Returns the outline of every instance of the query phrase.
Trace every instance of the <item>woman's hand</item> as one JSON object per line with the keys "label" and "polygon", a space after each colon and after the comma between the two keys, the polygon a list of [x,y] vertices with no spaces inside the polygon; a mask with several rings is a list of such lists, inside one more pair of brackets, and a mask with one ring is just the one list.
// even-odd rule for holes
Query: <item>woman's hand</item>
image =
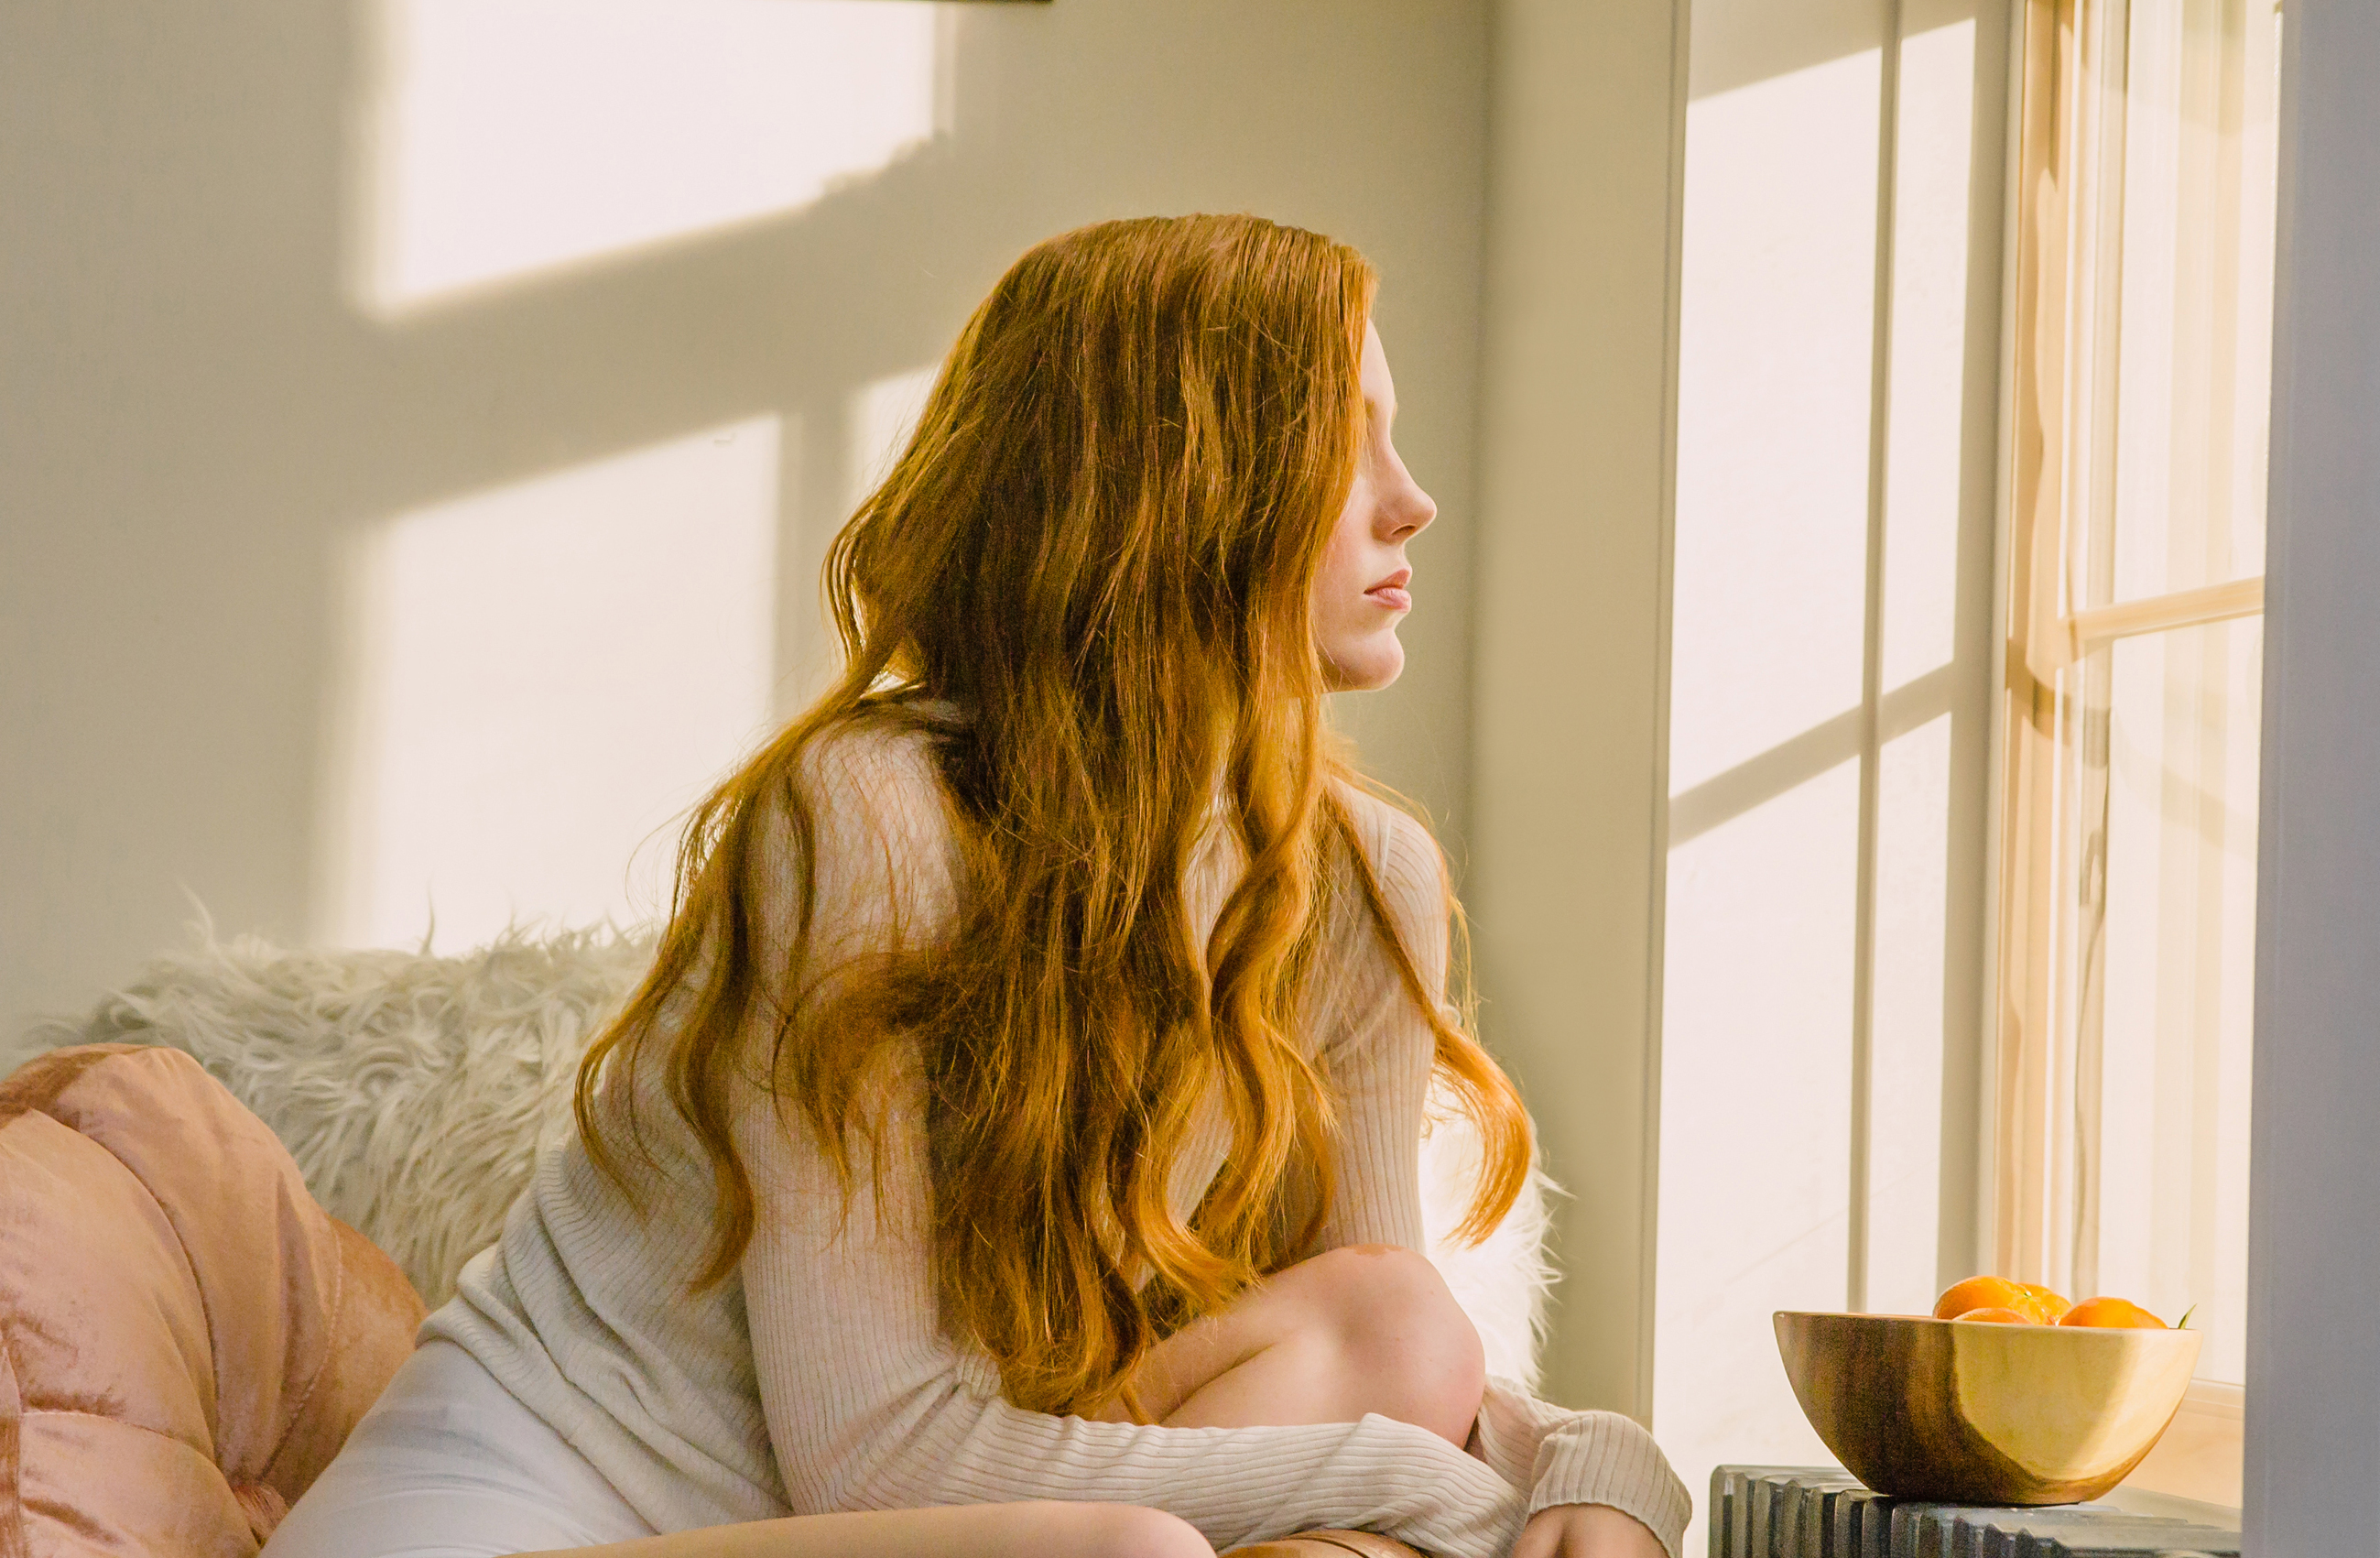
{"label": "woman's hand", "polygon": [[1644,1524],[1616,1508],[1598,1504],[1567,1504],[1546,1507],[1531,1517],[1512,1552],[1512,1558],[1669,1558],[1658,1540]]}

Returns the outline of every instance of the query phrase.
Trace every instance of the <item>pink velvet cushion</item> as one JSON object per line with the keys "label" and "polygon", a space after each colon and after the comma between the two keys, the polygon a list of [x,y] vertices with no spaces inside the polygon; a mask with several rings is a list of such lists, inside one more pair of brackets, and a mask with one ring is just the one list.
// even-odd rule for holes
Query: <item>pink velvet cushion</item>
{"label": "pink velvet cushion", "polygon": [[103,1045],[53,1051],[0,1083],[0,1558],[81,1555],[249,1555],[328,1460],[411,1348],[423,1307],[400,1270],[358,1233],[320,1210],[278,1139],[187,1054],[167,1049]]}

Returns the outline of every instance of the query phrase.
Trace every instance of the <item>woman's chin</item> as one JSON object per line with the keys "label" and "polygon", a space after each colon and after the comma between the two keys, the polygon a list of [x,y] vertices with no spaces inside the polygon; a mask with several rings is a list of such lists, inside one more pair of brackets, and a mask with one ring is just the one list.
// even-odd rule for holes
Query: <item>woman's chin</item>
{"label": "woman's chin", "polygon": [[1391,685],[1402,673],[1404,658],[1401,645],[1391,633],[1383,633],[1354,651],[1327,658],[1325,663],[1330,691],[1378,690]]}

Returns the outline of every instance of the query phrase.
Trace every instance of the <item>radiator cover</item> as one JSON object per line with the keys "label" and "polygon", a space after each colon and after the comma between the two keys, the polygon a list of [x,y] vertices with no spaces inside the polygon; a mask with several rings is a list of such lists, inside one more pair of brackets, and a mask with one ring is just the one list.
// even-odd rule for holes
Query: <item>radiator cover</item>
{"label": "radiator cover", "polygon": [[1895,1500],[1872,1492],[1839,1467],[1720,1467],[1713,1473],[1708,1513],[1709,1558],[2238,1558],[2241,1544],[2239,1531],[2187,1520],[2132,1514],[2104,1503],[2032,1508],[1964,1506]]}

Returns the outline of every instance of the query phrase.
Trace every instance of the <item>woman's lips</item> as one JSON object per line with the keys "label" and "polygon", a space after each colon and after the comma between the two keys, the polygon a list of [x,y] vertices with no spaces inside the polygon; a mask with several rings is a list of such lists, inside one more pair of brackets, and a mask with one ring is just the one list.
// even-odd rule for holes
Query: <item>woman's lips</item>
{"label": "woman's lips", "polygon": [[1390,610],[1402,612],[1412,610],[1413,600],[1409,591],[1403,588],[1384,585],[1373,588],[1366,592],[1366,598]]}

